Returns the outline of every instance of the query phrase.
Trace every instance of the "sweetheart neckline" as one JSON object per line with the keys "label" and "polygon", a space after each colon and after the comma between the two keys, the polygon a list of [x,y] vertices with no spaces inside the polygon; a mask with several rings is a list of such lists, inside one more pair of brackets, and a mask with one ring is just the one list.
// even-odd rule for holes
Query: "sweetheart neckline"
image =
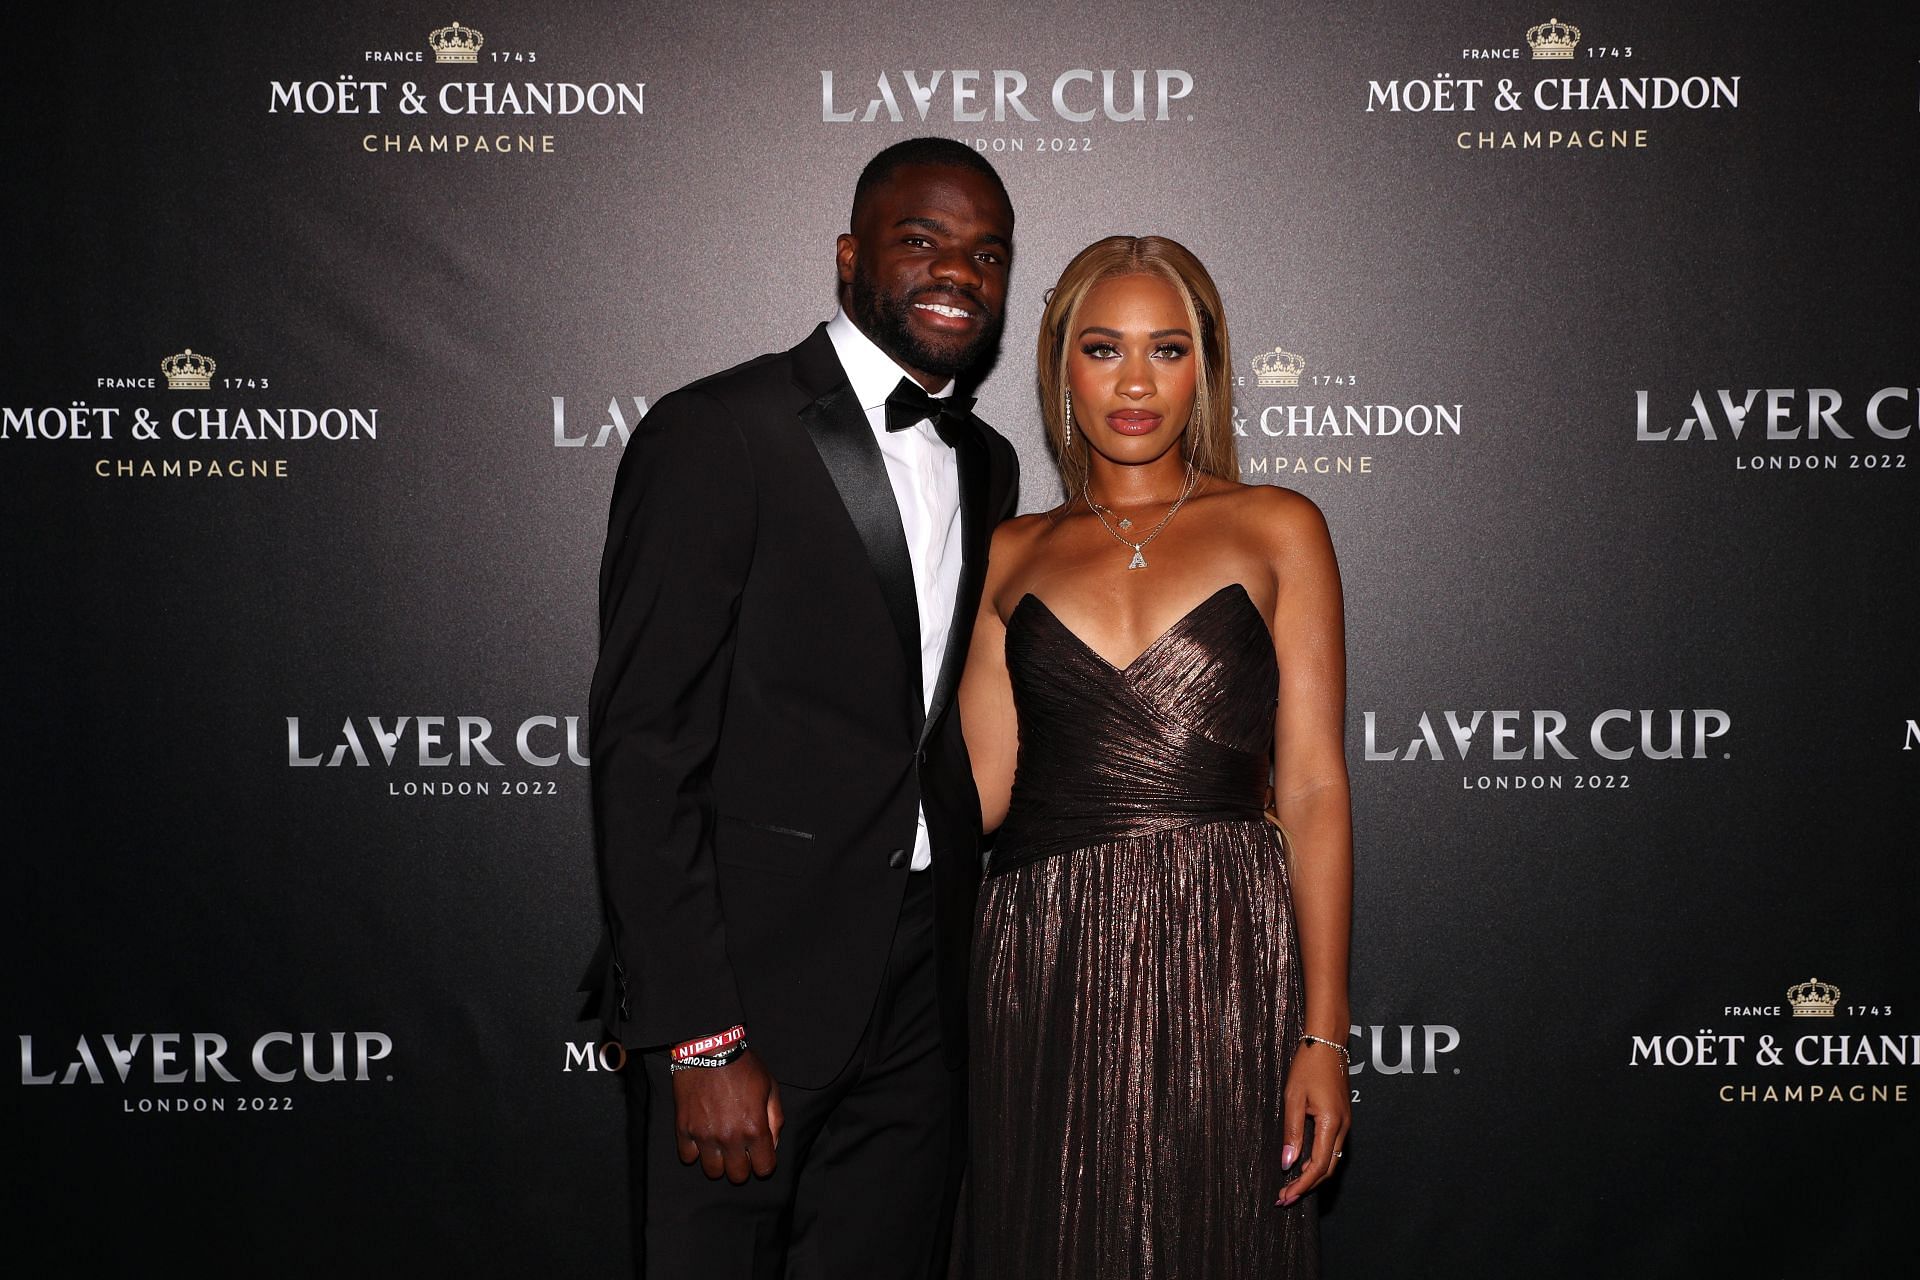
{"label": "sweetheart neckline", "polygon": [[1271,641],[1271,631],[1243,583],[1233,582],[1222,586],[1182,614],[1123,666],[1117,665],[1093,648],[1048,605],[1046,601],[1031,591],[1024,593],[1008,620],[1030,601],[1043,610],[1056,626],[1078,645],[1080,649],[1117,675],[1126,676],[1197,614],[1223,596],[1236,589],[1261,622]]}

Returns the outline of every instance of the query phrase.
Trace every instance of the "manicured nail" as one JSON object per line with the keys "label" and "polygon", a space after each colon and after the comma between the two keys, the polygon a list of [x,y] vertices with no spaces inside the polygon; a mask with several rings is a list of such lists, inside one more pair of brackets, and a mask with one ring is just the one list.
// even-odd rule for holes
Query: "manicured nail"
{"label": "manicured nail", "polygon": [[1283,1146],[1283,1168],[1290,1168],[1296,1159],[1297,1153],[1296,1148],[1290,1143]]}

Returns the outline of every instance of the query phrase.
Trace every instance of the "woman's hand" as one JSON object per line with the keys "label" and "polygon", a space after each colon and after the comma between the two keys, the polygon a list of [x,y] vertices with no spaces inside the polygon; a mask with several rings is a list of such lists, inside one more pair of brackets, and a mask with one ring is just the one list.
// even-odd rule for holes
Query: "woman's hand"
{"label": "woman's hand", "polygon": [[1284,1133],[1283,1166],[1291,1169],[1300,1158],[1305,1136],[1305,1119],[1309,1114],[1315,1119],[1312,1150],[1298,1177],[1281,1188],[1276,1204],[1288,1206],[1333,1174],[1351,1124],[1351,1101],[1346,1065],[1341,1054],[1329,1045],[1303,1040],[1296,1047],[1288,1073],[1284,1102]]}

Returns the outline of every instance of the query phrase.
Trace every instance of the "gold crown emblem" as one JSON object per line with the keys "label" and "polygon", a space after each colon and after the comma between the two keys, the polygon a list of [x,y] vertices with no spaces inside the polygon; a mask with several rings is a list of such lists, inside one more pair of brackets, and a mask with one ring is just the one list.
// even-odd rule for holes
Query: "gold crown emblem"
{"label": "gold crown emblem", "polygon": [[165,358],[159,363],[170,390],[208,390],[217,365],[212,358],[203,354],[197,354],[189,348],[180,353]]}
{"label": "gold crown emblem", "polygon": [[1551,17],[1547,22],[1530,28],[1526,35],[1534,59],[1570,59],[1581,38],[1581,29]]}
{"label": "gold crown emblem", "polygon": [[1815,979],[1788,988],[1786,994],[1793,1011],[1793,1017],[1832,1017],[1841,994],[1840,990],[1832,984]]}
{"label": "gold crown emblem", "polygon": [[1306,366],[1304,358],[1277,347],[1272,351],[1254,358],[1251,362],[1259,386],[1297,386],[1302,372]]}
{"label": "gold crown emblem", "polygon": [[464,26],[456,20],[447,26],[433,31],[427,41],[434,51],[436,63],[477,63],[477,55],[484,42],[484,36],[477,30]]}

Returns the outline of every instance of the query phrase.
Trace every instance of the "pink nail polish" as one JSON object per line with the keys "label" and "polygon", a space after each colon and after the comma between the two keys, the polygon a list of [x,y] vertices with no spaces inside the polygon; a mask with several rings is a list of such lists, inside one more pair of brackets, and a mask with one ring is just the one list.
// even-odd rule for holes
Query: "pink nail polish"
{"label": "pink nail polish", "polygon": [[1291,1144],[1287,1144],[1283,1146],[1283,1157],[1282,1164],[1283,1168],[1290,1168],[1296,1159],[1297,1153],[1296,1148]]}

